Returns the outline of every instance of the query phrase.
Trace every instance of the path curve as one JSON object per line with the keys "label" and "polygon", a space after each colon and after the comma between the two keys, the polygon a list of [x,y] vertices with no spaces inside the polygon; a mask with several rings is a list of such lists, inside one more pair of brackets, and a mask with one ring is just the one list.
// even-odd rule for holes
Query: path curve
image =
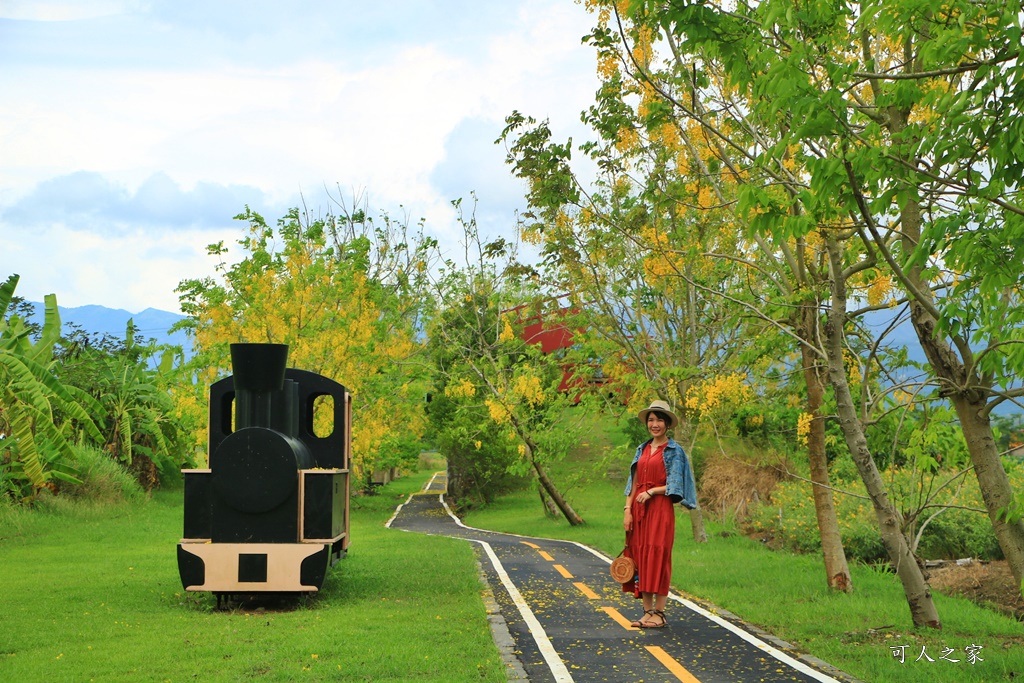
{"label": "path curve", "polygon": [[822,661],[800,655],[790,646],[722,611],[671,593],[667,616],[670,624],[664,629],[634,629],[628,624],[641,614],[640,603],[611,578],[608,569],[611,558],[577,542],[535,538],[469,528],[453,514],[444,501],[448,476],[441,471],[397,509],[385,526],[405,531],[466,539],[476,547],[481,569],[500,612],[495,639],[506,654],[510,680],[565,683],[667,681],[690,683],[749,682],[860,683]]}

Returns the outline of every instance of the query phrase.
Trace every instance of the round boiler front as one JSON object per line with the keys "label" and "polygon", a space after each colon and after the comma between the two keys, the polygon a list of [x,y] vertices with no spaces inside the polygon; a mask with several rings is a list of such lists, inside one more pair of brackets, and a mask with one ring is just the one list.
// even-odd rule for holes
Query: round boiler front
{"label": "round boiler front", "polygon": [[277,431],[260,427],[250,427],[233,432],[222,442],[211,457],[211,471],[214,494],[232,508],[245,513],[256,514],[274,509],[298,488],[298,469],[308,466],[309,455],[303,444]]}

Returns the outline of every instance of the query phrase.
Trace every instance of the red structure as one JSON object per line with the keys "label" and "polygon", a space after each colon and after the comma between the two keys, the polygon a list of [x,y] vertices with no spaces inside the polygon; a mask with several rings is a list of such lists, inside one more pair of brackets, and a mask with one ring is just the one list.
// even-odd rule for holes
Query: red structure
{"label": "red structure", "polygon": [[[551,314],[537,314],[527,317],[522,317],[527,305],[507,310],[505,313],[516,313],[521,327],[520,338],[530,344],[537,344],[545,355],[573,347],[575,331],[562,321],[550,319],[553,317],[562,318],[577,311],[566,306]],[[583,385],[583,381],[574,377],[575,363],[562,363],[563,376],[557,390],[566,393],[572,389],[580,389]],[[582,396],[578,393],[574,402],[578,403]],[[603,383],[600,379],[596,383]],[[554,300],[561,298],[556,296]]]}

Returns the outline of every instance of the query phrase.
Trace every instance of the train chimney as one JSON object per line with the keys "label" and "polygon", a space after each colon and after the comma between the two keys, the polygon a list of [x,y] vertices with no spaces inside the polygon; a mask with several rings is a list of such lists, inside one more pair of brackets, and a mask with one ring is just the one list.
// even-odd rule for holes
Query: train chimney
{"label": "train chimney", "polygon": [[273,428],[273,396],[284,388],[288,349],[286,344],[260,344],[238,343],[230,345],[233,370],[236,409],[235,422],[236,430],[248,427],[262,427]]}

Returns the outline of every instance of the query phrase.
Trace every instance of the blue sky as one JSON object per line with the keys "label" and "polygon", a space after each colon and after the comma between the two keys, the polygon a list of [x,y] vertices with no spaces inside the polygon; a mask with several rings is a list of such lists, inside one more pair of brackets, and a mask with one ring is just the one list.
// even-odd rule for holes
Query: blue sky
{"label": "blue sky", "polygon": [[301,201],[314,208],[329,206],[324,188],[367,197],[371,210],[426,219],[426,231],[454,248],[458,235],[449,201],[477,193],[480,224],[486,235],[511,235],[515,210],[522,207],[523,188],[504,164],[505,150],[493,143],[514,108],[540,119],[549,118],[556,137],[588,138],[579,118],[598,86],[592,49],[580,42],[594,22],[574,0],[386,0],[375,2],[128,0],[0,0],[0,277],[20,273],[18,294],[34,301],[53,291],[63,307],[96,304],[137,312],[149,307],[178,311],[174,288],[181,279],[212,275],[213,260],[205,255],[205,245],[221,240],[232,246],[243,228],[230,219],[248,204],[271,220]]}

